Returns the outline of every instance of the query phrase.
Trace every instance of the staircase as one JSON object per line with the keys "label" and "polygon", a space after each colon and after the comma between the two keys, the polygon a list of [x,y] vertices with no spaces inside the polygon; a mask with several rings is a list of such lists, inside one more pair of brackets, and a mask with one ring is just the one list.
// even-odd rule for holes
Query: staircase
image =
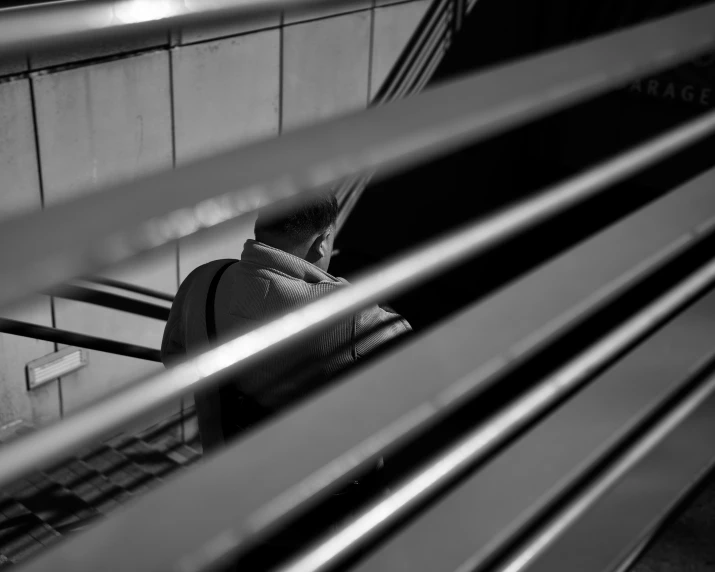
{"label": "staircase", "polygon": [[[83,451],[75,457],[48,471],[40,471],[0,491],[0,568],[22,561],[60,541],[67,535],[80,530],[158,486],[173,474],[182,470],[199,460],[201,456],[201,446],[198,438],[185,444],[176,428],[181,420],[171,418],[134,436],[121,435]],[[20,426],[9,435],[0,438],[0,444],[33,431],[32,427]]]}

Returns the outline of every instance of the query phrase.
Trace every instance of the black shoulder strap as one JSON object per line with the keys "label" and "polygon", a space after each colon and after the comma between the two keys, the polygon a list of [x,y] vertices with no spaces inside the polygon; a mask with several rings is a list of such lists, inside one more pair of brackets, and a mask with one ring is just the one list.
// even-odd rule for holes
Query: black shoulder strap
{"label": "black shoulder strap", "polygon": [[[232,437],[262,418],[263,414],[257,406],[241,392],[236,383],[227,383],[218,389],[219,400],[220,422],[224,440]],[[215,314],[215,299],[219,283],[224,273],[237,260],[229,260],[219,268],[211,281],[207,295],[206,306],[206,331],[210,346],[213,345],[217,337]]]}
{"label": "black shoulder strap", "polygon": [[234,260],[230,260],[220,267],[215,274],[210,284],[207,296],[205,313],[206,319],[206,329],[208,340],[212,346],[217,337],[215,315],[215,299],[218,286],[221,279],[225,271],[237,261]]}

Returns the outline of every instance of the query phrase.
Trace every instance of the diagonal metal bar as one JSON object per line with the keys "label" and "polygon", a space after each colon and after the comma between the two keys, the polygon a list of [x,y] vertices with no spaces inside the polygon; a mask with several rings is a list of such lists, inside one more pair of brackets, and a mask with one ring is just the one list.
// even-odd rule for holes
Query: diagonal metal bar
{"label": "diagonal metal bar", "polygon": [[84,302],[133,314],[164,321],[168,321],[170,306],[152,303],[137,299],[108,292],[92,285],[68,284],[51,289],[46,294],[61,298]]}
{"label": "diagonal metal bar", "polygon": [[[711,374],[704,379],[637,439],[611,464],[568,500],[563,507],[552,516],[499,565],[489,569],[495,572],[523,572],[539,568],[539,560],[552,549],[569,530],[645,460],[673,433],[688,422],[691,417],[711,420],[715,399],[715,375]],[[715,460],[710,447],[702,446],[687,451],[687,455],[703,459],[699,474],[689,476],[687,490],[695,486],[704,478]],[[703,438],[703,433],[699,431],[696,438]],[[680,442],[687,442],[681,438]],[[704,426],[700,424],[701,431]]]}
{"label": "diagonal metal bar", "polygon": [[218,347],[138,383],[88,409],[5,447],[0,454],[0,486],[40,467],[48,466],[92,440],[102,436],[180,396],[216,385],[227,372],[234,374],[276,354],[301,338],[308,336],[369,305],[406,290],[456,265],[470,257],[490,251],[509,240],[596,196],[607,187],[668,156],[715,131],[715,111],[704,116],[500,212],[452,232],[394,261],[390,261],[354,282],[353,287],[342,289],[241,336],[221,343]]}
{"label": "diagonal metal bar", "polygon": [[114,288],[131,292],[152,298],[154,298],[170,302],[173,302],[174,296],[171,294],[125,282],[114,279],[103,277],[94,276],[85,278],[86,281],[107,286]]}
{"label": "diagonal metal bar", "polygon": [[284,10],[303,8],[316,9],[343,4],[348,7],[354,3],[350,0],[64,0],[19,6],[0,10],[0,53],[4,56],[29,52],[42,48],[55,48],[59,45],[69,45],[73,46],[112,39],[139,37],[184,26],[198,26],[222,23],[232,19],[247,22],[261,19]]}
{"label": "diagonal metal bar", "polygon": [[0,227],[0,244],[14,246],[0,250],[0,264],[5,274],[0,286],[0,307],[80,275],[85,275],[235,218],[310,189],[338,183],[346,177],[376,169],[381,177],[430,158],[444,155],[470,144],[617,86],[632,79],[692,58],[715,44],[715,3],[680,14],[528,59],[426,91],[417,96],[316,125],[159,174],[83,196],[48,209],[9,220]]}
{"label": "diagonal metal bar", "polygon": [[0,317],[0,332],[74,346],[134,358],[157,362],[161,362],[159,350],[145,347],[69,331]]}
{"label": "diagonal metal bar", "polygon": [[583,352],[575,357],[510,405],[477,426],[435,458],[431,459],[393,488],[393,492],[370,505],[286,564],[277,568],[275,572],[326,572],[333,570],[367,544],[383,535],[404,517],[425,504],[439,492],[446,489],[467,471],[486,459],[561,403],[616,360],[715,285],[715,261],[711,261],[684,279],[676,286]]}

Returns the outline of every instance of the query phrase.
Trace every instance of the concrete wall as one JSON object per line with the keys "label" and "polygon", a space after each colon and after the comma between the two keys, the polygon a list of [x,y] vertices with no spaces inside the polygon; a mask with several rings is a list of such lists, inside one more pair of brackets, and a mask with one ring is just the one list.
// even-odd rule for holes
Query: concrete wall
{"label": "concrete wall", "polygon": [[[395,2],[358,0],[339,9],[293,12],[253,25],[234,24],[206,29],[188,29],[135,42],[33,55],[26,60],[0,61],[0,217],[52,205],[105,184],[180,164],[230,146],[279,134],[284,130],[367,106],[425,13],[430,0]],[[24,369],[27,362],[54,351],[54,344],[0,333],[0,428],[19,419],[41,424],[56,419],[158,367],[152,363],[91,351],[89,367],[28,393]],[[40,297],[33,303],[4,316],[151,347],[159,347],[164,323],[73,301]],[[177,251],[108,275],[167,292],[175,292],[180,280],[199,264],[221,257],[239,257],[243,242],[253,234],[251,220],[226,231],[180,241]]]}

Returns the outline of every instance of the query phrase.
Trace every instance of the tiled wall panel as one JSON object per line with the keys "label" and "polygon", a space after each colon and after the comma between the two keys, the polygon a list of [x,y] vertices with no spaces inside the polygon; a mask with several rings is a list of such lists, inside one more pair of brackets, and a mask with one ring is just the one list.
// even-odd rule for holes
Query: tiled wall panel
{"label": "tiled wall panel", "polygon": [[[25,79],[0,84],[0,219],[25,211],[41,208],[41,201],[29,81]],[[47,342],[6,334],[0,334],[0,427],[20,419],[38,424],[56,419],[60,413],[58,382],[53,382],[29,392],[26,385],[25,367],[28,362],[54,351],[54,344]],[[3,317],[50,326],[52,325],[50,302],[49,298],[42,297],[12,311],[6,310],[2,313]]]}
{"label": "tiled wall panel", "polygon": [[[171,51],[150,49],[169,43],[161,33],[147,39],[32,55],[32,69],[51,69],[33,75],[42,180],[46,205],[50,205],[107,184],[171,166],[174,152],[177,164],[256,138],[275,136],[281,127],[287,129],[365,107],[394,64],[427,8],[428,0],[385,6],[390,0],[377,0],[373,20],[372,0],[355,0],[335,7],[295,11],[285,15],[286,26],[281,30],[279,16],[252,23],[236,23],[178,31],[179,45]],[[0,218],[27,208],[40,208],[41,203],[29,79],[0,83]],[[253,235],[253,216],[218,230],[181,241],[179,257],[174,251],[106,274],[169,292],[197,265],[216,258],[239,258],[244,241]],[[30,394],[25,391],[24,364],[53,350],[53,344],[0,335],[0,425],[14,416],[43,421],[59,415],[58,385],[53,383]],[[159,347],[164,323],[84,304],[56,299],[56,327],[152,347]],[[65,412],[70,412],[144,374],[161,369],[160,365],[91,351],[90,366],[61,380]],[[51,326],[50,299],[43,298],[16,312],[13,317]],[[23,60],[0,65],[0,75],[27,71]],[[82,64],[83,60],[116,56],[100,62]],[[141,55],[120,55],[141,50]]]}
{"label": "tiled wall panel", "polygon": [[418,27],[430,4],[430,0],[418,0],[412,2],[376,8],[373,35],[373,56],[371,74],[371,97],[377,93]]}
{"label": "tiled wall panel", "polygon": [[5,76],[24,72],[28,70],[27,58],[22,56],[18,57],[13,57],[9,58],[5,57],[0,58],[0,76]]}
{"label": "tiled wall panel", "polygon": [[375,7],[397,4],[411,3],[413,0],[375,0]]}
{"label": "tiled wall panel", "polygon": [[169,32],[159,32],[143,38],[102,42],[76,46],[62,47],[55,47],[31,54],[29,59],[31,69],[36,70],[51,67],[66,65],[99,58],[105,58],[148,49],[169,44]]}
{"label": "tiled wall panel", "polygon": [[21,79],[0,84],[0,219],[25,212],[41,208],[41,193],[39,183],[38,166],[35,145],[35,139],[29,79]]}
{"label": "tiled wall panel", "polygon": [[144,55],[34,76],[42,169],[47,205],[94,190],[95,186],[128,179],[151,170],[171,167],[171,111],[168,56],[167,51],[156,51]]}
{"label": "tiled wall panel", "polygon": [[[171,134],[171,113],[168,51],[158,51],[135,57],[34,76],[41,161],[46,204],[50,205],[94,190],[99,186],[131,178],[151,171],[170,168],[172,163]],[[140,270],[132,269],[112,275],[164,291],[174,291],[176,284],[175,255],[150,260],[142,264]]]}
{"label": "tiled wall panel", "polygon": [[[227,39],[184,47],[174,53],[175,128],[177,163],[181,164],[191,159],[258,138],[276,136],[279,127],[280,77],[280,38],[278,30],[270,30]],[[219,258],[239,258],[243,244],[247,238],[253,237],[253,220],[244,220],[231,224],[228,229],[182,240],[180,246],[180,274],[181,280],[198,265]]]}
{"label": "tiled wall panel", "polygon": [[284,30],[283,55],[283,128],[287,129],[324,119],[352,110],[363,108],[367,105],[367,93],[370,41],[370,11],[288,26]]}
{"label": "tiled wall panel", "polygon": [[322,18],[326,18],[351,12],[369,9],[372,7],[373,0],[333,0],[313,8],[303,8],[290,10],[286,11],[284,19],[285,24],[289,24]]}
{"label": "tiled wall panel", "polygon": [[256,138],[272,136],[278,134],[279,92],[280,32],[276,29],[211,42],[187,46],[173,52],[174,64],[174,76],[176,155],[178,164]]}
{"label": "tiled wall panel", "polygon": [[[240,18],[232,19],[226,23],[215,25],[187,28],[179,31],[179,42],[185,44],[205,41],[218,38],[238,35],[279,26],[281,21],[281,15],[277,11],[275,14],[251,20],[244,20]],[[215,6],[219,7],[227,5],[235,4],[235,0],[193,0],[196,4],[202,8],[206,6]]]}
{"label": "tiled wall panel", "polygon": [[[118,312],[110,309],[69,300],[55,299],[57,327],[90,335],[153,348],[160,347],[164,325],[161,321]],[[90,350],[89,366],[61,378],[64,413],[70,413],[90,402],[108,394],[137,379],[152,372],[160,371],[163,367],[158,363]]]}
{"label": "tiled wall panel", "polygon": [[[36,76],[35,87],[41,161],[46,204],[55,203],[108,183],[128,179],[152,170],[170,168],[172,161],[171,134],[171,107],[168,51],[158,51],[139,56]],[[163,330],[162,322],[72,301],[56,299],[56,327],[152,347],[159,347]],[[154,363],[91,351],[89,366],[62,379],[64,410],[68,412],[133,380],[141,374],[161,367]],[[139,267],[112,275],[165,291],[174,291],[176,284],[176,257],[173,252],[146,262]]]}

